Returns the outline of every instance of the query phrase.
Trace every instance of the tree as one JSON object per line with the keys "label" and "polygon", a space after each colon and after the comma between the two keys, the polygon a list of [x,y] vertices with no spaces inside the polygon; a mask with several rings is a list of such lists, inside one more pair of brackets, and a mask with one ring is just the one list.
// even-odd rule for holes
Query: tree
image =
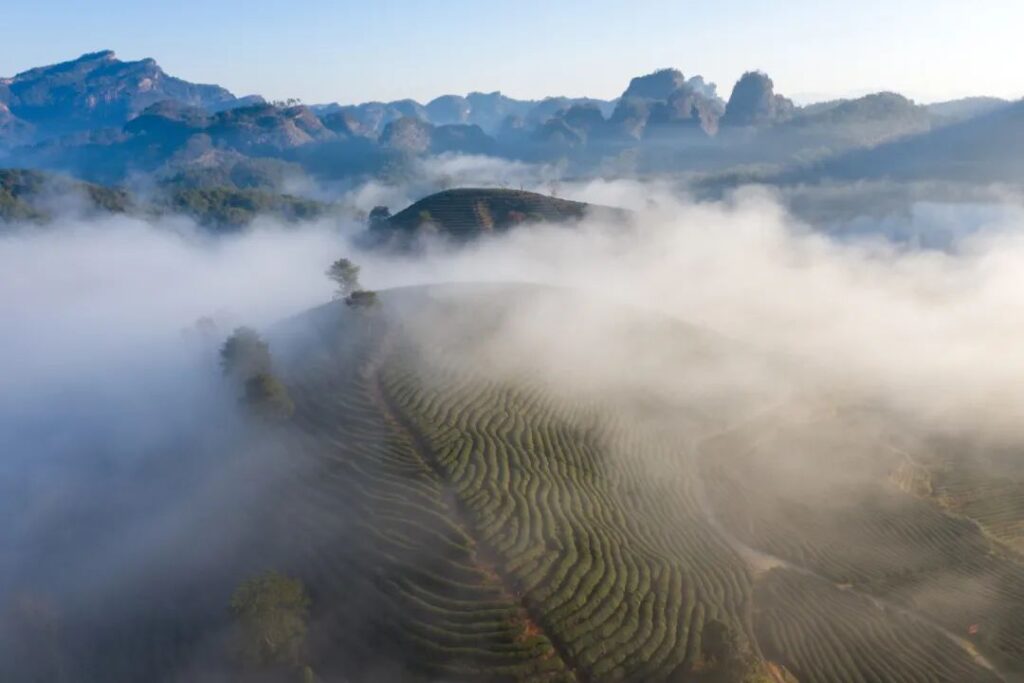
{"label": "tree", "polygon": [[285,420],[293,414],[294,406],[285,387],[272,373],[272,361],[269,347],[254,330],[246,327],[240,327],[226,340],[221,349],[221,364],[224,374],[236,384],[241,394],[241,402],[255,415],[261,418],[271,420]]}
{"label": "tree", "polygon": [[271,373],[259,373],[246,380],[244,391],[243,400],[252,412],[268,420],[286,419],[294,413],[294,405],[285,387]]}
{"label": "tree", "polygon": [[253,329],[246,327],[238,327],[224,343],[220,352],[222,370],[226,376],[233,377],[243,381],[261,373],[269,373],[271,369],[271,359],[269,347]]}
{"label": "tree", "polygon": [[238,586],[231,597],[230,608],[239,628],[239,642],[240,654],[247,663],[258,666],[275,665],[301,666],[307,627],[310,600],[301,581],[286,576],[275,571],[270,571],[244,581]]}
{"label": "tree", "polygon": [[371,230],[382,230],[388,227],[391,214],[389,208],[385,206],[376,206],[370,211],[368,219],[368,228]]}
{"label": "tree", "polygon": [[327,271],[326,274],[329,279],[336,283],[338,289],[334,298],[345,298],[351,295],[355,291],[360,290],[360,284],[358,279],[360,268],[349,260],[345,258],[341,258],[334,262]]}
{"label": "tree", "polygon": [[351,307],[360,308],[372,308],[378,304],[378,298],[376,292],[367,290],[358,290],[351,293],[345,300],[346,304]]}

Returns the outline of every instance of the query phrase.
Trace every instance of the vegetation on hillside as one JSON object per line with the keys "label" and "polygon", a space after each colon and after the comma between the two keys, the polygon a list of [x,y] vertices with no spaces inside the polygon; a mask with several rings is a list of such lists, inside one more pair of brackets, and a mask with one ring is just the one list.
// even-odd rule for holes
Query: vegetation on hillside
{"label": "vegetation on hillside", "polygon": [[375,307],[379,301],[376,292],[363,289],[359,281],[360,267],[346,258],[341,258],[334,262],[326,272],[327,277],[337,286],[333,298],[342,300],[349,306],[355,308],[366,309]]}
{"label": "vegetation on hillside", "polygon": [[[195,175],[176,177],[165,182],[146,200],[140,200],[124,189],[77,181],[53,174],[21,169],[0,169],[0,221],[46,224],[65,211],[79,211],[91,216],[127,214],[150,217],[172,214],[184,214],[194,219],[198,224],[215,231],[242,229],[260,216],[268,216],[286,222],[310,221],[325,216],[332,209],[329,205],[313,200],[252,187],[206,185],[207,181],[219,181],[216,174],[211,176]],[[263,182],[253,178],[254,186]],[[243,178],[235,178],[240,184],[245,182]]]}
{"label": "vegetation on hillside", "polygon": [[287,419],[294,412],[294,405],[286,388],[273,373],[271,353],[267,344],[252,328],[240,327],[224,342],[220,352],[221,366],[224,373],[235,385],[240,387],[241,400],[251,414],[268,421]]}
{"label": "vegetation on hillside", "polygon": [[327,276],[331,281],[335,283],[337,288],[334,294],[334,298],[339,299],[344,299],[348,297],[355,291],[360,289],[359,278],[360,267],[355,264],[346,258],[341,258],[331,264],[327,272]]}
{"label": "vegetation on hillside", "polygon": [[326,214],[327,207],[319,202],[290,195],[277,194],[255,189],[235,189],[219,187],[215,188],[184,188],[173,190],[162,206],[168,211],[189,215],[202,225],[223,230],[239,229],[251,223],[257,216],[265,215],[287,221],[298,221],[313,220]]}
{"label": "vegetation on hillside", "polygon": [[85,212],[120,214],[134,210],[135,204],[129,194],[121,189],[81,182],[68,178],[26,169],[0,169],[0,221],[14,222],[25,221],[40,223],[49,220],[60,207],[75,206],[75,200]]}
{"label": "vegetation on hillside", "polygon": [[251,666],[291,665],[298,666],[304,662],[304,650],[311,601],[303,584],[298,580],[272,570],[244,581],[235,589],[230,602],[230,609],[239,627],[238,652],[244,662]]}

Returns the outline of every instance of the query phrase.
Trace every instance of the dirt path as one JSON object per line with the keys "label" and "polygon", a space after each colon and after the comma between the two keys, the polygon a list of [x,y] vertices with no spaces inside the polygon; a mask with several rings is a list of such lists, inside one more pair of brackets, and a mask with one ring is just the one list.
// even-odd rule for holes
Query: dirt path
{"label": "dirt path", "polygon": [[426,437],[412,421],[406,417],[387,392],[380,379],[380,369],[392,346],[391,339],[385,339],[376,355],[365,367],[364,372],[371,400],[388,422],[408,437],[417,458],[439,480],[446,495],[443,504],[451,510],[451,518],[464,534],[474,541],[478,565],[484,573],[493,576],[511,597],[518,602],[525,614],[524,635],[542,635],[551,643],[555,653],[561,660],[576,681],[586,683],[589,679],[583,672],[564,641],[559,638],[545,622],[541,611],[522,589],[517,579],[505,570],[499,553],[477,532],[471,516],[458,496],[448,485],[446,471],[434,455]]}

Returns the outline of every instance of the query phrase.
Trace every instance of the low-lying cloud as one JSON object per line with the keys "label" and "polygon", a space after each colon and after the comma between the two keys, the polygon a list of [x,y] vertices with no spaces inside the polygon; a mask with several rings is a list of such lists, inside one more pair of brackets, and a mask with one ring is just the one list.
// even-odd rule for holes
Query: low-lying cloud
{"label": "low-lying cloud", "polygon": [[[559,379],[584,378],[611,386],[629,376],[666,393],[688,380],[689,399],[729,391],[749,398],[806,386],[872,398],[924,425],[1017,438],[1024,404],[1024,359],[1017,348],[1024,334],[1024,288],[1019,274],[1024,263],[1024,211],[1009,203],[986,208],[931,203],[914,214],[915,228],[964,226],[935,250],[884,237],[901,226],[848,231],[838,240],[796,219],[770,190],[746,187],[718,202],[695,202],[675,194],[667,183],[601,181],[560,184],[561,196],[631,209],[635,216],[626,224],[596,217],[575,226],[533,226],[459,246],[439,242],[414,255],[357,251],[349,239],[363,226],[330,221],[293,227],[260,220],[245,233],[214,238],[180,218],[158,222],[123,217],[89,221],[66,218],[45,229],[0,234],[0,317],[6,325],[0,340],[0,449],[6,490],[22,492],[0,507],[15,523],[0,536],[0,579],[47,574],[34,564],[52,556],[25,548],[123,484],[121,465],[132,464],[133,499],[120,503],[144,517],[75,542],[96,539],[113,560],[70,568],[91,578],[67,583],[69,591],[100,591],[115,564],[139,580],[161,559],[194,542],[192,530],[203,528],[210,540],[218,529],[203,513],[223,509],[224,487],[237,472],[233,464],[196,462],[173,496],[146,497],[165,482],[139,486],[138,465],[148,458],[167,458],[179,434],[211,421],[230,422],[217,388],[216,345],[238,324],[265,328],[331,298],[326,265],[344,255],[363,265],[362,284],[373,289],[433,283],[528,282],[585,291],[591,303],[572,310],[539,306],[523,311],[497,347],[548,371],[560,365]],[[620,311],[643,309],[708,330],[714,339],[781,362],[759,372],[752,364],[734,368],[728,377],[678,377],[665,366],[634,358]],[[405,201],[410,189],[373,186],[355,189],[349,199],[359,205]],[[217,323],[216,339],[203,338],[194,323],[205,315]],[[526,186],[543,190],[547,182],[518,169]],[[240,528],[238,519],[227,518],[221,532]]]}

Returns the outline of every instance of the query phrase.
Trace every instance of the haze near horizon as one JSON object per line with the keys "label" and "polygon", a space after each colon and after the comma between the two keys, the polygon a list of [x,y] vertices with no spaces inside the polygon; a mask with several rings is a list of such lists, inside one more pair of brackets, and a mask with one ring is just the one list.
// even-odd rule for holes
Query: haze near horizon
{"label": "haze near horizon", "polygon": [[836,0],[779,3],[745,0],[717,4],[594,2],[585,7],[528,0],[480,4],[462,0],[429,5],[403,0],[368,3],[315,1],[296,5],[269,1],[209,3],[187,0],[169,5],[102,0],[86,5],[65,0],[43,3],[15,0],[5,4],[4,21],[10,28],[0,60],[0,75],[11,76],[23,70],[100,49],[114,49],[122,59],[154,58],[170,72],[193,81],[222,84],[238,95],[257,93],[272,99],[298,98],[308,103],[382,101],[411,98],[424,102],[443,94],[499,90],[513,97],[536,99],[556,95],[614,98],[631,76],[663,67],[678,67],[687,75],[701,74],[726,91],[745,70],[760,69],[771,74],[780,90],[802,103],[890,90],[927,102],[984,94],[1015,100],[1024,94],[1024,83],[1014,67],[1024,59],[1024,43],[1018,40],[1016,28],[1024,24],[1024,5],[1006,0],[966,3],[957,0],[847,3]]}

